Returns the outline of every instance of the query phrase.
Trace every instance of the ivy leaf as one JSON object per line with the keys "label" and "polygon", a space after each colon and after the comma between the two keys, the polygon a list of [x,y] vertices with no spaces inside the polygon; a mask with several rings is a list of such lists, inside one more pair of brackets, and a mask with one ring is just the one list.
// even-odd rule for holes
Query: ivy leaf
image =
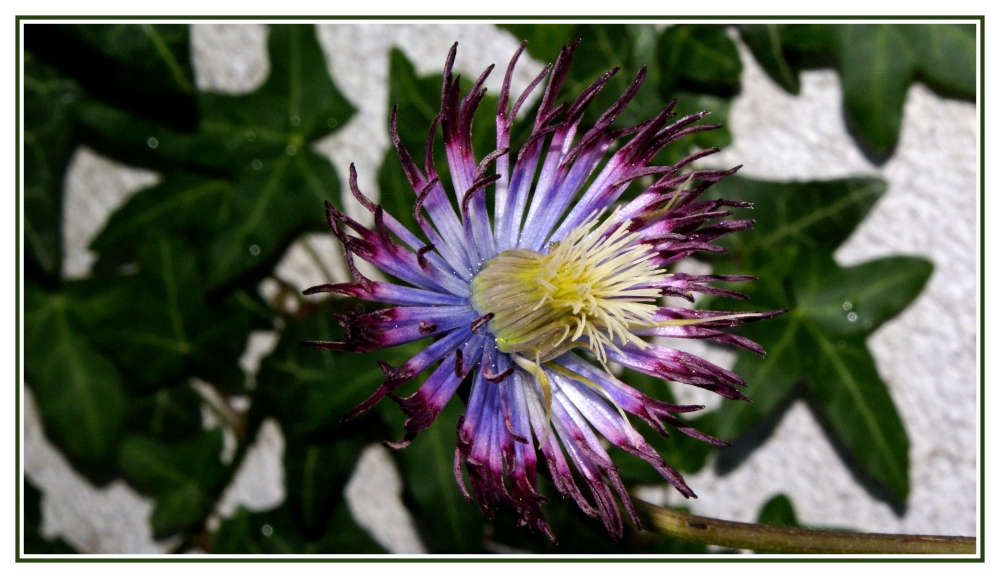
{"label": "ivy leaf", "polygon": [[160,442],[171,443],[187,439],[202,431],[201,398],[187,383],[174,386],[161,388],[150,394],[129,396],[127,401],[126,428],[128,432],[140,435]]}
{"label": "ivy leaf", "polygon": [[139,491],[154,498],[157,502],[150,520],[154,536],[163,537],[188,529],[198,527],[211,512],[212,499],[226,480],[226,468],[220,461],[223,445],[223,433],[221,429],[214,429],[177,444],[165,444],[141,437],[131,435],[126,437],[122,444],[119,460],[119,468],[124,479]]}
{"label": "ivy leaf", "polygon": [[778,494],[769,499],[762,507],[757,519],[757,523],[766,525],[795,528],[800,526],[791,501],[785,494]]}
{"label": "ivy leaf", "polygon": [[202,284],[197,273],[194,250],[183,241],[159,237],[142,247],[139,257],[140,272],[130,276],[101,279],[105,307],[93,310],[86,320],[91,338],[102,345],[129,374],[133,385],[140,389],[168,385],[193,373],[222,386],[239,388],[243,385],[243,374],[236,362],[245,345],[251,326],[249,311],[226,302],[208,302],[202,292]]}
{"label": "ivy leaf", "polygon": [[755,57],[774,80],[790,92],[798,93],[798,73],[806,67],[836,67],[841,75],[846,121],[867,154],[876,161],[884,161],[892,154],[898,141],[906,94],[912,81],[923,81],[943,95],[970,100],[976,99],[976,27],[970,24],[845,24],[779,25],[740,25],[740,33]]}
{"label": "ivy leaf", "polygon": [[194,131],[181,130],[131,115],[125,110],[97,101],[89,101],[78,108],[79,117],[94,145],[116,158],[123,157],[136,164],[158,168],[183,166],[191,169],[232,175],[286,155],[290,150],[301,151],[345,122],[355,110],[334,86],[326,67],[326,62],[311,25],[272,25],[269,30],[268,49],[271,71],[263,85],[252,93],[238,96],[207,92],[197,92],[199,123]]}
{"label": "ivy leaf", "polygon": [[284,505],[272,510],[254,513],[241,506],[232,518],[225,520],[213,537],[211,552],[219,554],[377,554],[385,552],[354,520],[343,501],[335,510],[326,532],[318,538],[311,539],[306,537],[297,525],[289,507]]}
{"label": "ivy leaf", "polygon": [[[262,86],[251,94],[236,96],[201,92],[197,95],[200,121],[195,132],[167,127],[97,101],[86,102],[76,109],[90,144],[112,157],[161,170],[185,169],[191,172],[221,174],[234,178],[232,198],[212,236],[202,245],[203,261],[211,263],[207,285],[214,290],[274,264],[301,233],[324,229],[323,201],[339,202],[339,178],[327,160],[310,149],[311,144],[345,122],[355,111],[333,84],[312,25],[273,25],[267,42],[272,72]],[[214,211],[205,217],[221,214]]]}
{"label": "ivy leaf", "polygon": [[660,92],[669,99],[675,86],[679,85],[722,96],[732,96],[738,89],[742,66],[735,43],[731,40],[723,26],[704,24],[681,24],[667,28],[660,37],[658,48],[659,64],[662,70],[670,72],[661,75]]}
{"label": "ivy leaf", "polygon": [[941,94],[971,100],[976,99],[976,26],[971,24],[928,24],[904,26],[904,31],[918,63],[920,79]]}
{"label": "ivy leaf", "polygon": [[131,261],[137,259],[139,249],[153,237],[182,236],[197,247],[211,238],[212,233],[226,221],[233,208],[233,184],[227,180],[207,177],[178,171],[167,173],[161,182],[136,193],[111,215],[106,225],[90,244],[90,249],[99,254],[101,260]]}
{"label": "ivy leaf", "polygon": [[58,277],[61,268],[62,252],[62,193],[63,177],[73,149],[71,107],[80,96],[80,89],[78,85],[37,60],[31,53],[26,53],[24,64],[24,191],[24,226],[25,255],[28,265],[33,265],[50,277]]}
{"label": "ivy leaf", "polygon": [[24,358],[25,378],[32,389],[46,430],[46,434],[83,473],[101,479],[114,461],[122,432],[125,408],[122,377],[112,362],[93,347],[73,317],[88,306],[75,292],[76,284],[58,292],[47,292],[28,282],[24,295]]}
{"label": "ivy leaf", "polygon": [[800,90],[799,71],[789,60],[784,51],[784,45],[787,41],[782,39],[782,30],[780,25],[771,23],[769,24],[744,24],[737,27],[743,40],[759,64],[772,79],[789,93],[798,95]]}
{"label": "ivy leaf", "polygon": [[848,25],[841,31],[840,60],[840,70],[845,110],[849,128],[856,132],[873,151],[877,159],[886,159],[894,150],[902,124],[903,106],[909,85],[915,73],[916,63],[901,27],[891,25]]}
{"label": "ivy leaf", "polygon": [[208,248],[208,261],[214,266],[209,270],[208,287],[216,288],[229,283],[252,271],[265,271],[272,267],[296,238],[306,232],[327,230],[323,209],[325,200],[339,205],[339,182],[336,172],[327,160],[308,150],[301,150],[292,155],[264,163],[259,174],[249,172],[239,176],[236,182],[231,212]]}
{"label": "ivy leaf", "polygon": [[[819,183],[764,184],[736,178],[712,193],[753,203],[760,211],[757,228],[729,242],[738,263],[720,263],[715,270],[720,273],[767,271],[760,281],[738,284],[732,288],[750,295],[749,301],[736,307],[760,310],[789,309],[786,314],[774,320],[746,326],[743,334],[761,344],[770,355],[763,359],[746,352],[740,353],[735,370],[747,379],[753,404],[724,404],[716,413],[717,435],[731,440],[747,432],[784,403],[801,382],[836,445],[844,448],[864,474],[889,488],[902,501],[908,494],[908,439],[901,420],[864,341],[870,333],[901,311],[919,294],[933,270],[929,261],[911,257],[889,257],[844,269],[833,260],[831,252],[848,236],[881,193],[882,185],[875,181],[848,179]],[[733,304],[713,302],[709,307],[732,308]]]}
{"label": "ivy leaf", "polygon": [[284,458],[285,484],[288,496],[286,504],[293,514],[298,525],[306,536],[314,537],[321,536],[326,529],[330,518],[343,493],[344,488],[354,469],[366,441],[361,435],[335,437],[329,440],[312,441],[293,437],[287,439]]}
{"label": "ivy leaf", "polygon": [[867,178],[850,178],[826,181],[777,183],[732,176],[715,184],[709,191],[712,198],[746,200],[754,204],[755,227],[751,231],[724,237],[718,243],[740,256],[753,255],[761,251],[772,251],[787,248],[832,252],[843,243],[885,191],[886,185],[882,180]]}
{"label": "ivy leaf", "polygon": [[189,26],[185,24],[30,24],[25,27],[25,45],[37,55],[80,83],[90,95],[112,106],[127,110],[136,115],[181,130],[193,128],[196,122],[194,70],[191,61]]}
{"label": "ivy leaf", "polygon": [[445,407],[432,425],[418,435],[408,447],[393,454],[400,467],[405,486],[406,498],[411,505],[421,535],[430,551],[440,553],[483,553],[483,528],[485,517],[478,507],[466,500],[458,487],[454,472],[454,453],[457,441],[454,427],[465,408],[458,400],[452,399]]}

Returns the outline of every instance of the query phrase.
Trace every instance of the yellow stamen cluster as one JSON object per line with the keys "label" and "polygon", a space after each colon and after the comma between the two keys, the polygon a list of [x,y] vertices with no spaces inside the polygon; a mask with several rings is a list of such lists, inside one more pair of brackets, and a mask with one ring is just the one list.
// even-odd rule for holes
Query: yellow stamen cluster
{"label": "yellow stamen cluster", "polygon": [[627,342],[646,348],[646,343],[632,333],[632,329],[651,326],[659,290],[647,286],[664,278],[666,273],[651,262],[654,254],[649,247],[638,242],[637,234],[627,232],[627,221],[608,233],[615,221],[614,214],[599,224],[600,217],[599,213],[573,230],[558,243],[553,243],[546,254],[527,249],[508,249],[490,260],[472,282],[472,302],[482,313],[494,313],[490,328],[501,351],[544,363],[575,347],[583,347],[592,351],[602,364],[606,362],[606,347],[616,350]]}

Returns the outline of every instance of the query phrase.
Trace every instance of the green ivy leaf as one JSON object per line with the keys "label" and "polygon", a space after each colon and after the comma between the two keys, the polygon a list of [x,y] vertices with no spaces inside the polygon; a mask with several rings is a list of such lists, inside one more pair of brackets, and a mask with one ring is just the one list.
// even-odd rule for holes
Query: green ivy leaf
{"label": "green ivy leaf", "polygon": [[662,96],[670,98],[675,86],[681,85],[722,96],[730,96],[738,91],[742,66],[735,43],[730,39],[724,26],[708,24],[679,24],[668,28],[661,34],[658,46],[659,66],[668,74],[662,74],[660,87]]}
{"label": "green ivy leaf", "polygon": [[784,52],[784,45],[787,41],[782,38],[782,30],[780,25],[772,23],[768,24],[744,24],[737,27],[743,40],[751,51],[757,61],[772,79],[788,92],[796,95],[800,92],[799,71],[789,60]]}
{"label": "green ivy leaf", "polygon": [[199,123],[196,132],[183,131],[140,118],[102,102],[90,101],[78,107],[78,115],[86,131],[88,142],[106,154],[131,163],[169,171],[181,167],[189,171],[228,175],[234,178],[232,200],[205,215],[200,221],[222,216],[222,220],[211,230],[215,233],[202,244],[203,261],[211,264],[207,284],[214,290],[274,264],[301,233],[324,229],[323,201],[339,202],[339,178],[327,160],[311,150],[311,144],[343,124],[355,111],[337,90],[327,71],[326,62],[312,25],[273,25],[267,42],[272,72],[259,90],[240,96],[198,92]]}
{"label": "green ivy leaf", "polygon": [[897,25],[847,25],[841,30],[840,61],[840,71],[845,110],[849,127],[858,134],[880,160],[888,157],[895,147],[902,124],[903,106],[908,88],[916,69],[916,63],[901,27]]}
{"label": "green ivy leaf", "polygon": [[24,170],[24,216],[23,227],[26,259],[48,276],[57,277],[60,271],[62,256],[62,194],[63,176],[73,150],[71,108],[80,96],[80,89],[76,83],[60,75],[53,69],[39,62],[31,53],[26,53],[24,64]]}
{"label": "green ivy leaf", "polygon": [[236,182],[231,212],[208,248],[208,261],[213,265],[209,272],[208,285],[216,289],[252,271],[265,271],[272,267],[296,238],[306,232],[327,230],[323,207],[325,201],[339,205],[339,182],[336,172],[327,160],[308,150],[301,150],[294,154],[263,163],[261,171],[248,172],[239,176]]}
{"label": "green ivy leaf", "polygon": [[191,61],[191,46],[188,24],[87,24],[30,24],[25,27],[25,46],[38,56],[81,84],[92,97],[146,119],[182,130],[193,128],[196,122],[194,70]]}
{"label": "green ivy leaf", "polygon": [[845,24],[779,25],[740,25],[740,33],[756,58],[772,78],[789,92],[798,93],[798,74],[802,69],[812,67],[836,67],[841,75],[846,120],[867,154],[879,162],[892,155],[898,140],[906,94],[911,83],[917,80],[923,81],[943,95],[971,100],[976,99],[976,30],[974,25],[946,24]]}
{"label": "green ivy leaf", "polygon": [[286,438],[286,448],[284,457],[285,483],[288,497],[286,503],[294,515],[298,525],[305,535],[315,537],[323,534],[332,513],[342,496],[344,488],[354,469],[363,447],[367,442],[361,435],[337,437],[329,440],[313,441],[295,437]]}
{"label": "green ivy leaf", "polygon": [[425,542],[430,551],[437,553],[483,553],[483,528],[485,517],[479,508],[465,499],[458,487],[454,472],[454,454],[457,441],[455,427],[465,407],[454,398],[445,407],[432,425],[418,435],[408,447],[393,454],[400,467],[405,486],[407,501],[412,504],[412,510]]}
{"label": "green ivy leaf", "polygon": [[236,361],[245,346],[251,323],[249,311],[226,302],[208,302],[202,292],[202,284],[197,274],[194,249],[178,239],[159,237],[142,247],[139,257],[140,272],[130,276],[100,279],[105,308],[94,308],[86,320],[91,338],[102,345],[132,378],[131,383],[138,388],[160,387],[192,374],[226,387],[242,387],[243,374]]}
{"label": "green ivy leaf", "polygon": [[125,89],[136,92],[145,92],[167,91],[182,94],[189,94],[195,91],[194,72],[191,62],[189,26],[182,24],[81,24],[72,26],[74,31],[84,43],[118,65],[121,81],[130,83]]}
{"label": "green ivy leaf", "polygon": [[125,400],[121,376],[112,362],[93,347],[74,319],[88,305],[73,292],[79,285],[71,285],[67,290],[51,293],[27,283],[24,295],[24,364],[26,380],[32,389],[48,436],[82,472],[99,477],[114,461],[122,432],[125,408]]}
{"label": "green ivy leaf", "polygon": [[213,537],[211,552],[219,554],[377,554],[385,552],[354,520],[345,504],[341,503],[334,512],[326,533],[318,538],[310,539],[304,536],[287,504],[265,512],[252,513],[241,506],[232,518],[224,521]]}
{"label": "green ivy leaf", "polygon": [[[743,334],[761,344],[770,354],[765,359],[741,351],[735,370],[747,380],[753,404],[724,404],[716,413],[717,434],[731,440],[745,433],[783,404],[798,383],[802,383],[836,444],[845,448],[865,474],[889,488],[898,499],[905,500],[908,493],[908,437],[885,385],[880,378],[865,342],[867,335],[904,309],[921,291],[933,269],[925,259],[892,256],[844,269],[833,260],[832,251],[847,237],[881,193],[883,186],[879,182],[849,179],[819,183],[788,183],[781,185],[733,179],[712,193],[753,203],[760,212],[757,227],[729,243],[739,264],[723,263],[715,267],[719,273],[770,271],[769,275],[753,283],[742,283],[732,287],[751,296],[747,303],[736,306],[758,310],[789,309],[783,317],[746,326]],[[712,302],[709,307],[731,308],[733,304]]]}
{"label": "green ivy leaf", "polygon": [[770,251],[786,248],[831,252],[843,243],[885,191],[886,184],[878,179],[864,178],[852,178],[815,182],[774,183],[733,176],[714,184],[710,192],[713,198],[744,200],[754,203],[753,217],[757,223],[752,231],[724,237],[719,243],[741,256],[752,255],[761,250]]}
{"label": "green ivy leaf", "polygon": [[214,429],[177,444],[165,444],[137,436],[127,436],[123,442],[119,459],[119,467],[123,478],[139,491],[154,498],[157,502],[150,520],[154,536],[163,537],[188,529],[198,527],[211,512],[211,506],[215,496],[226,479],[226,468],[220,461],[223,445],[223,433],[221,429]]}
{"label": "green ivy leaf", "polygon": [[762,507],[757,519],[757,523],[766,525],[795,528],[800,526],[791,501],[785,494],[778,494],[769,499]]}
{"label": "green ivy leaf", "polygon": [[106,225],[89,245],[91,249],[99,254],[102,260],[109,258],[125,261],[136,259],[140,248],[152,238],[167,236],[182,236],[196,246],[206,242],[217,228],[227,221],[233,208],[234,193],[232,183],[226,180],[206,177],[182,172],[172,172],[166,174],[161,182],[136,193],[111,215]]}
{"label": "green ivy leaf", "polygon": [[973,101],[976,97],[976,26],[971,24],[927,24],[906,26],[904,30],[919,66],[920,79],[928,84],[939,93]]}
{"label": "green ivy leaf", "polygon": [[176,386],[161,388],[148,395],[130,395],[127,401],[126,428],[128,432],[144,436],[160,442],[171,443],[187,439],[202,431],[201,399],[195,390],[186,384],[181,384]]}

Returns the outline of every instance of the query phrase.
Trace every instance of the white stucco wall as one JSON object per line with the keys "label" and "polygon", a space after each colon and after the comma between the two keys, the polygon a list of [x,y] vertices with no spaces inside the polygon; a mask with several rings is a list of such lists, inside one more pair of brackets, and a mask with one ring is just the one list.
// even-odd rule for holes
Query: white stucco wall
{"label": "white stucco wall", "polygon": [[[892,254],[920,255],[935,262],[934,275],[915,304],[872,336],[868,341],[909,434],[912,490],[907,510],[900,515],[866,493],[842,464],[807,408],[798,403],[787,412],[771,438],[736,470],[719,478],[711,467],[687,479],[701,498],[686,503],[695,513],[752,522],[764,501],[779,491],[790,494],[803,523],[881,532],[976,535],[977,528],[977,389],[978,115],[974,104],[941,99],[919,84],[910,88],[899,149],[887,164],[875,167],[863,158],[844,128],[838,78],[831,70],[804,73],[800,96],[790,96],[770,81],[744,49],[743,91],[733,102],[728,124],[735,142],[711,161],[720,165],[743,164],[742,175],[780,180],[877,175],[890,183],[886,195],[836,256],[844,266]],[[452,42],[460,41],[457,70],[473,77],[492,62],[503,68],[519,41],[493,26],[450,24],[324,24],[320,37],[334,82],[359,111],[353,119],[317,147],[334,162],[345,192],[348,163],[357,163],[361,189],[374,195],[378,168],[388,143],[386,110],[388,49],[401,47],[423,75],[438,72]],[[29,392],[25,397],[25,470],[43,490],[44,531],[51,536],[59,535],[87,552],[158,552],[170,545],[153,543],[145,523],[153,504],[121,483],[97,490],[71,471],[45,440]],[[85,248],[112,210],[132,192],[155,181],[156,174],[120,166],[83,149],[75,157],[67,187],[65,273],[85,276],[91,261]],[[256,24],[197,25],[192,34],[198,85],[207,90],[250,91],[267,77],[266,30]],[[400,487],[384,449],[377,446],[367,451],[347,494],[357,518],[394,552],[420,552],[421,544],[397,505],[384,500]],[[280,428],[268,426],[221,508],[223,516],[239,502],[261,510],[283,501]],[[303,288],[327,281],[294,247],[280,267],[282,274]],[[340,253],[330,234],[310,237],[315,249],[332,260]],[[542,66],[522,57],[515,85],[522,87]],[[675,492],[650,490],[645,496],[673,503],[682,501]],[[250,349],[264,353],[271,342],[261,335]],[[496,71],[487,86],[495,95],[503,72]]]}

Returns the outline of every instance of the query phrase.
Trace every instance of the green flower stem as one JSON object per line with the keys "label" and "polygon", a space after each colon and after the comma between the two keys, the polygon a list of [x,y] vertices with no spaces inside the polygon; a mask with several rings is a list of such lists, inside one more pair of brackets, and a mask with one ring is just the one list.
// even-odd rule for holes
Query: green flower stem
{"label": "green flower stem", "polygon": [[976,539],[968,537],[880,534],[781,527],[727,521],[681,513],[636,500],[636,504],[646,527],[662,534],[697,542],[738,549],[746,549],[779,553],[820,554],[976,554]]}

